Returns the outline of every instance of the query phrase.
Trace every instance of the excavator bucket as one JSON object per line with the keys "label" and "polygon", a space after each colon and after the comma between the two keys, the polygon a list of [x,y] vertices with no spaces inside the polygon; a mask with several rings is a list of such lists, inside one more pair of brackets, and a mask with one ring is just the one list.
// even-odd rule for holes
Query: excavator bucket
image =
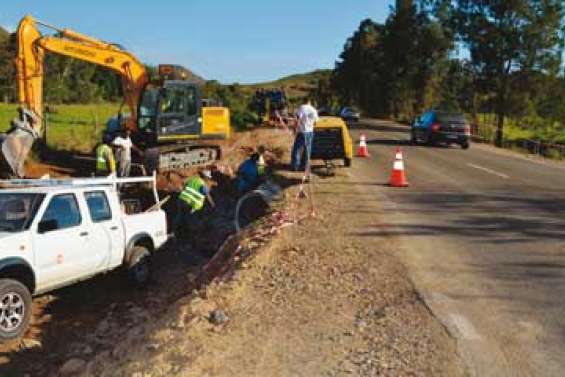
{"label": "excavator bucket", "polygon": [[34,133],[28,130],[18,127],[5,134],[0,134],[0,149],[1,153],[0,158],[0,176],[3,178],[22,178],[25,176],[24,163],[31,149],[35,139]]}

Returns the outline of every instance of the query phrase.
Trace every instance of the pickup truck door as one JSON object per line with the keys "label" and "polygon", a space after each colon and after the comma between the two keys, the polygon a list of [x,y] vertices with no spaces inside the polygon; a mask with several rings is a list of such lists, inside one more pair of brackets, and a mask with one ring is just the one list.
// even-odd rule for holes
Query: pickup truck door
{"label": "pickup truck door", "polygon": [[33,246],[35,253],[36,264],[38,268],[38,290],[43,290],[49,288],[63,285],[80,277],[80,270],[78,266],[83,251],[87,244],[88,228],[82,218],[79,206],[75,195],[71,193],[52,196],[37,225],[33,238]]}
{"label": "pickup truck door", "polygon": [[[121,221],[120,213],[113,213],[111,205],[106,192],[102,190],[97,191],[85,191],[84,197],[92,225],[89,237],[89,243],[85,257],[83,267],[86,273],[94,273],[103,271],[113,267],[116,267],[111,264],[120,264],[124,248],[124,236]],[[119,211],[119,207],[114,206],[115,211]],[[116,254],[120,256],[119,260],[115,259]]]}

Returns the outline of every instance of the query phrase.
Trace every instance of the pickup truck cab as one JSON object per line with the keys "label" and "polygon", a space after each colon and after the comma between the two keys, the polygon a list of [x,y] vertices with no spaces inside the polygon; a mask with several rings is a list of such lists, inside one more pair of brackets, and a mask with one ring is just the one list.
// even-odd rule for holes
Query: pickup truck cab
{"label": "pickup truck cab", "polygon": [[[125,213],[126,206],[120,202],[118,184],[152,182],[155,186],[155,177],[122,179],[98,178],[78,180],[22,180],[5,182],[8,188],[0,189],[0,340],[15,338],[23,334],[29,325],[31,314],[32,297],[109,271],[125,265],[131,279],[138,284],[143,284],[148,280],[151,254],[166,241],[167,234],[165,213],[156,204],[149,211],[130,214]],[[159,201],[154,188],[154,200]]]}

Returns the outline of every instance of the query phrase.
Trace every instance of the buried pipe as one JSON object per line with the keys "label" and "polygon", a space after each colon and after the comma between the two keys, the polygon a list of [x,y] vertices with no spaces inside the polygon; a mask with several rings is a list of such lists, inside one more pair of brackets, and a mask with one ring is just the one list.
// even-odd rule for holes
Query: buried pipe
{"label": "buried pipe", "polygon": [[251,198],[258,197],[260,198],[268,205],[273,201],[280,199],[281,188],[279,186],[269,182],[265,182],[267,183],[262,184],[256,189],[246,194],[239,199],[236,206],[235,211],[234,225],[237,233],[241,232],[241,226],[239,221],[240,209],[244,202]]}

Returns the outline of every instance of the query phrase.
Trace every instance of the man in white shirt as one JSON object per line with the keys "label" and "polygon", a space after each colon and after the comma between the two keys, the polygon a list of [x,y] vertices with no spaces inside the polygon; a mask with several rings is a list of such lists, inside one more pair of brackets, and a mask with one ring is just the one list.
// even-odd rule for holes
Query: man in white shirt
{"label": "man in white shirt", "polygon": [[306,98],[303,104],[298,109],[295,114],[297,121],[297,125],[296,134],[291,156],[291,167],[294,171],[303,170],[309,165],[312,147],[312,143],[314,134],[314,127],[319,118],[317,110],[312,105],[310,99]]}
{"label": "man in white shirt", "polygon": [[131,130],[123,130],[120,135],[113,140],[112,145],[117,148],[118,166],[118,173],[119,177],[127,177],[130,175],[131,167],[131,150],[134,149],[137,153],[141,155],[142,153],[133,143],[130,138]]}

